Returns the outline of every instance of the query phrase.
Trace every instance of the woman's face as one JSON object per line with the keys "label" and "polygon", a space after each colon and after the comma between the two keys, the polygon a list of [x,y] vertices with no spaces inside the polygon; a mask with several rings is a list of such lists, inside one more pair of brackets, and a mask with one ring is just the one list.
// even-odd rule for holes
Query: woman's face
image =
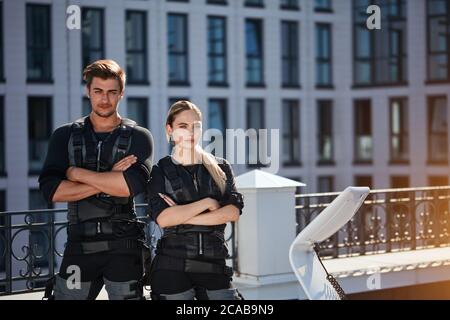
{"label": "woman's face", "polygon": [[176,146],[185,149],[193,149],[198,143],[202,134],[202,124],[200,119],[197,113],[193,110],[186,110],[176,115],[171,127],[170,125],[167,125],[166,129],[169,135],[172,135]]}

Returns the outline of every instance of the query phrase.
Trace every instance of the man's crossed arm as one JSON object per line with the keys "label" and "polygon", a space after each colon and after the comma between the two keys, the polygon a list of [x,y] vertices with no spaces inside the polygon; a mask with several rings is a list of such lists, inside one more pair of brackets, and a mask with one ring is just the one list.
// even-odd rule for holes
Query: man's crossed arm
{"label": "man's crossed arm", "polygon": [[69,167],[66,173],[67,179],[62,181],[57,188],[52,199],[53,202],[68,202],[77,201],[102,192],[112,196],[121,197],[126,197],[130,196],[130,191],[122,172],[126,170],[138,160],[134,155],[130,155],[115,164],[110,172],[98,172],[76,167]]}

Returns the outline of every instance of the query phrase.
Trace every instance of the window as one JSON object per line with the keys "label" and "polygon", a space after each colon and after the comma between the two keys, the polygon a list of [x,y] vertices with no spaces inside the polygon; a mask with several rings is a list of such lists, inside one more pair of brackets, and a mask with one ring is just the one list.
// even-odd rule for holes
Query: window
{"label": "window", "polygon": [[4,55],[3,32],[3,2],[0,2],[0,82],[4,81],[5,76],[4,75]]}
{"label": "window", "polygon": [[300,129],[299,131],[300,123],[300,109],[298,100],[283,100],[283,123],[282,128],[283,136],[283,154],[282,158],[283,160],[283,164],[287,166],[294,165],[300,165]]}
{"label": "window", "polygon": [[328,88],[332,87],[332,51],[331,47],[332,43],[331,36],[331,25],[323,23],[317,23],[316,26],[316,87],[321,88]]}
{"label": "window", "polygon": [[331,0],[315,0],[314,3],[316,12],[332,12],[332,7]]}
{"label": "window", "polygon": [[[259,147],[265,147],[265,141],[260,141],[260,139],[266,138],[259,135],[259,129],[265,129],[265,107],[264,100],[260,99],[248,99],[246,103],[246,123],[248,132],[249,142],[246,146],[247,160],[247,167],[261,167],[267,164],[265,160],[259,157]],[[261,154],[265,154],[264,151],[266,150],[261,150]],[[263,164],[261,160],[264,160],[265,164]]]}
{"label": "window", "polygon": [[409,145],[408,122],[408,107],[406,98],[395,98],[390,100],[390,154],[391,162],[409,162]]}
{"label": "window", "polygon": [[148,121],[148,99],[146,98],[128,98],[127,103],[127,118],[128,118],[135,121],[138,125],[145,128],[149,128]]}
{"label": "window", "polygon": [[427,184],[431,187],[443,186],[447,186],[449,185],[448,176],[429,176],[428,181],[429,183]]}
{"label": "window", "polygon": [[208,19],[208,77],[209,85],[226,85],[227,81],[227,65],[226,52],[227,48],[226,35],[226,18],[222,17],[214,17],[210,16]]}
{"label": "window", "polygon": [[[295,181],[300,182],[304,181],[303,180],[302,177],[296,176],[289,176],[285,178]],[[296,189],[295,194],[298,195],[299,195],[305,191],[302,186],[297,186]],[[296,198],[295,204],[298,205],[302,205],[301,200],[303,199],[299,198]]]}
{"label": "window", "polygon": [[228,5],[227,0],[206,0],[206,3],[209,4],[227,5],[227,3]]}
{"label": "window", "polygon": [[410,186],[409,176],[391,176],[391,188],[409,188]]}
{"label": "window", "polygon": [[264,7],[264,1],[262,0],[245,0],[244,5],[248,7],[262,7],[260,8]]}
{"label": "window", "polygon": [[281,23],[282,35],[281,33],[282,63],[282,87],[299,87],[299,36],[298,23],[294,21],[282,21]]}
{"label": "window", "polygon": [[212,153],[217,156],[222,157],[226,157],[226,140],[227,118],[227,100],[223,99],[210,99],[208,109],[208,125],[210,129],[215,129],[219,130],[222,134],[222,146],[216,141],[216,137],[212,142],[214,142],[216,147],[222,150],[214,149]]}
{"label": "window", "polygon": [[447,119],[448,115],[447,106],[447,99],[444,95],[440,97],[429,97],[428,100],[428,157],[430,163],[442,163],[446,164],[448,161],[448,123]]}
{"label": "window", "polygon": [[280,7],[281,9],[294,10],[299,10],[299,0],[281,0],[280,3]]}
{"label": "window", "polygon": [[143,84],[148,83],[147,43],[147,17],[146,12],[136,11],[126,11],[126,45],[127,55],[126,59],[127,77],[128,82],[132,84]]}
{"label": "window", "polygon": [[189,101],[191,100],[187,97],[173,97],[169,98],[168,102],[169,104],[168,109],[175,103],[178,101],[185,100],[185,101]]}
{"label": "window", "polygon": [[82,102],[82,116],[88,116],[91,112],[91,106],[90,99],[86,98],[88,97],[83,97]]}
{"label": "window", "polygon": [[356,100],[354,103],[354,121],[355,143],[355,162],[360,163],[369,163],[372,161],[373,153],[373,146],[371,112],[371,100]]}
{"label": "window", "polygon": [[[409,176],[391,176],[390,181],[390,187],[394,189],[398,189],[409,188],[410,186],[410,181]],[[397,198],[397,199],[402,198],[407,198],[408,196],[408,192],[401,192],[397,191],[397,192],[389,194],[390,197]]]}
{"label": "window", "polygon": [[263,25],[262,20],[256,19],[246,19],[246,74],[247,86],[264,86],[264,72],[263,49]]}
{"label": "window", "polygon": [[356,176],[355,177],[355,186],[360,187],[368,187],[371,189],[373,189],[373,185],[372,176],[360,175]]}
{"label": "window", "polygon": [[428,53],[428,80],[437,82],[442,81],[450,81],[450,70],[449,66],[450,54],[450,29],[449,25],[450,17],[450,5],[449,1],[443,0],[427,0],[427,27],[428,37],[427,41]]}
{"label": "window", "polygon": [[[0,212],[2,212],[6,211],[6,203],[5,190],[0,190]],[[4,223],[0,223],[1,224],[2,224]]]}
{"label": "window", "polygon": [[47,151],[49,139],[52,131],[52,99],[48,97],[30,97],[28,100],[28,130],[29,152],[29,168],[30,174],[36,174],[40,172],[43,166]]}
{"label": "window", "polygon": [[104,48],[104,14],[103,9],[91,8],[82,8],[82,56],[83,68],[95,61],[100,59],[104,59],[105,55]]}
{"label": "window", "polygon": [[168,45],[169,63],[168,67],[169,73],[168,77],[169,79],[169,85],[188,85],[189,80],[188,75],[188,32],[187,15],[183,14],[168,14]]}
{"label": "window", "polygon": [[5,175],[6,173],[5,158],[5,126],[4,117],[5,113],[4,102],[4,97],[0,95],[0,175]]}
{"label": "window", "polygon": [[[0,253],[5,254],[6,254],[7,242],[7,240],[6,240],[9,235],[7,229],[0,229]],[[5,195],[5,190],[0,190],[0,212],[4,212],[6,210]],[[4,273],[6,266],[6,262],[9,258],[5,257],[7,256],[3,256],[0,260],[0,272]],[[5,216],[0,216],[0,227],[8,226],[9,224],[9,217]],[[0,284],[0,293],[4,292],[6,290]],[[0,279],[2,280],[5,278],[1,277]]]}
{"label": "window", "polygon": [[319,176],[318,179],[317,191],[318,193],[322,193],[333,192],[334,190],[334,177],[332,176]]}
{"label": "window", "polygon": [[26,8],[27,22],[26,20],[27,48],[27,81],[32,82],[51,82],[52,72],[51,38],[51,13],[49,5],[36,5],[27,4]]}
{"label": "window", "polygon": [[[29,210],[50,209],[54,206],[48,203],[47,202],[43,196],[43,195],[39,189],[30,189],[29,192]],[[41,214],[46,216],[50,216],[50,214],[44,213],[46,214]]]}
{"label": "window", "polygon": [[333,128],[332,101],[328,100],[319,100],[317,103],[317,119],[318,123],[317,127],[318,145],[318,164],[333,164]]}
{"label": "window", "polygon": [[[354,82],[356,86],[370,86],[404,84],[407,80],[407,69],[406,0],[393,1],[389,0],[354,0],[353,4],[354,18]],[[366,23],[368,17],[366,11],[369,4],[375,4],[381,7],[381,20],[382,30],[368,30]]]}

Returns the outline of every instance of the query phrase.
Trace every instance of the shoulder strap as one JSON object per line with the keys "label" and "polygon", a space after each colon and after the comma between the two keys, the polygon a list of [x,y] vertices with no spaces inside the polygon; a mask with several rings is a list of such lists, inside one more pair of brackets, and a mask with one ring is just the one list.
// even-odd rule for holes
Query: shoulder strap
{"label": "shoulder strap", "polygon": [[119,135],[113,148],[114,163],[124,158],[129,149],[131,145],[131,138],[133,129],[136,125],[136,122],[127,118],[123,118],[120,125],[120,129]]}
{"label": "shoulder strap", "polygon": [[82,167],[83,159],[83,131],[84,129],[87,116],[82,118],[81,118],[73,122],[71,128],[71,132],[72,144],[68,147],[72,147],[73,151],[74,164],[78,167]]}
{"label": "shoulder strap", "polygon": [[182,190],[183,185],[181,177],[179,176],[176,168],[174,163],[173,162],[170,158],[171,157],[165,157],[161,159],[160,159],[158,163],[158,165],[170,181],[172,188],[175,193]]}

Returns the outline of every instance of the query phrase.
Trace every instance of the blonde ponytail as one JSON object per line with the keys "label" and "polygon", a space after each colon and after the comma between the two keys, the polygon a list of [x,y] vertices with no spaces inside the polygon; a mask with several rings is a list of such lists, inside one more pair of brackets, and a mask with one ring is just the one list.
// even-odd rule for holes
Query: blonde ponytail
{"label": "blonde ponytail", "polygon": [[226,184],[227,178],[225,173],[219,166],[217,161],[213,155],[201,149],[202,155],[202,162],[211,176],[218,186],[220,190],[222,195],[225,193],[226,188]]}

